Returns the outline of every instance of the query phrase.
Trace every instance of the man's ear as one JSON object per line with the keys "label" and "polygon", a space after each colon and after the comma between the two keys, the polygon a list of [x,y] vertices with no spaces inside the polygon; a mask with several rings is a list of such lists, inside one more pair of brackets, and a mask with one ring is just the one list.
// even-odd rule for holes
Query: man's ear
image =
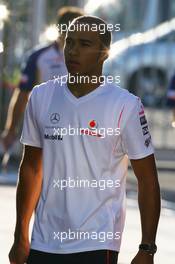
{"label": "man's ear", "polygon": [[99,61],[104,62],[109,56],[109,48],[105,47],[103,47],[100,54],[99,59]]}

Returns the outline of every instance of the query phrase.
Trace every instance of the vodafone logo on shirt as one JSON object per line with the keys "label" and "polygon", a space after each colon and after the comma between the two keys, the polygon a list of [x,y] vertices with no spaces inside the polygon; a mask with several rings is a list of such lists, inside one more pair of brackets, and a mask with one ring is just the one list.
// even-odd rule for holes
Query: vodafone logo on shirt
{"label": "vodafone logo on shirt", "polygon": [[94,120],[90,120],[92,121],[89,121],[88,125],[90,130],[91,128],[92,130],[97,128],[98,126],[97,122]]}
{"label": "vodafone logo on shirt", "polygon": [[90,120],[88,123],[88,129],[81,129],[81,134],[86,135],[94,136],[98,137],[102,137],[102,135],[100,135],[97,131],[98,124],[96,120]]}

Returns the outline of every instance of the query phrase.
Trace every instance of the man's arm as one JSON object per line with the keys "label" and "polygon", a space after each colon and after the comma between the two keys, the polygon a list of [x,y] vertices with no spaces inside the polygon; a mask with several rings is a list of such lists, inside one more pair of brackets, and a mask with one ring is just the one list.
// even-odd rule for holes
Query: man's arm
{"label": "man's arm", "polygon": [[19,179],[17,187],[17,191],[16,202],[17,204],[16,209],[17,213],[15,230],[14,243],[9,254],[10,261],[16,264],[21,264],[25,263],[29,253],[29,226],[31,217],[37,205],[38,200],[41,192],[42,180],[42,150],[43,149],[29,146],[25,146],[23,158],[20,166],[19,175]]}
{"label": "man's arm", "polygon": [[[138,181],[138,199],[141,218],[142,236],[141,243],[148,244],[155,243],[157,228],[160,214],[160,191],[157,173],[154,156],[153,154],[145,158],[137,160],[131,160],[131,164]],[[132,264],[153,264],[153,257],[148,254],[147,252],[139,251],[137,255],[132,262]]]}
{"label": "man's arm", "polygon": [[28,100],[29,94],[29,92],[27,91],[22,91],[18,88],[16,88],[13,94],[10,102],[7,116],[7,120],[5,125],[5,129],[3,133],[2,134],[2,141],[5,149],[7,150],[13,143],[15,139],[16,135],[16,131],[20,121],[23,114]]}

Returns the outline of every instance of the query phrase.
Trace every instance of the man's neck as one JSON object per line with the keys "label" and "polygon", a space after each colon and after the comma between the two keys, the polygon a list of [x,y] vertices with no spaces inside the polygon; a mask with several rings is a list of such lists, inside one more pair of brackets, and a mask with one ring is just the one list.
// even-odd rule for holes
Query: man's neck
{"label": "man's neck", "polygon": [[[102,82],[98,81],[96,83],[89,82],[83,83],[78,82],[80,81],[75,81],[75,83],[69,82],[69,81],[68,79],[67,85],[69,89],[74,96],[78,98],[83,96],[86,95],[91,92],[97,88],[102,84],[100,83]],[[94,75],[92,76],[96,76],[97,79],[98,80],[101,75],[97,76],[98,75]],[[91,79],[92,78],[88,79],[91,80]]]}

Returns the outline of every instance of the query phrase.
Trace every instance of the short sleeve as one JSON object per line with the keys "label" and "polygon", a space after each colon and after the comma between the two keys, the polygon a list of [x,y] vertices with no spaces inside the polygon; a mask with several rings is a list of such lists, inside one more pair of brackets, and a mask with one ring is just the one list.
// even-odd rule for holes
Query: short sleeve
{"label": "short sleeve", "polygon": [[143,106],[140,99],[138,97],[134,97],[134,102],[131,109],[129,110],[128,111],[128,116],[125,123],[122,134],[122,143],[125,154],[127,154],[130,160],[131,159],[140,159],[150,155],[154,153],[154,149],[152,143],[151,135],[150,134],[148,125]]}
{"label": "short sleeve", "polygon": [[21,143],[23,144],[32,146],[42,148],[42,143],[39,126],[38,124],[38,120],[36,108],[38,104],[37,105],[36,96],[36,87],[35,87],[32,92],[31,94],[25,110],[23,126],[22,133],[20,140]]}
{"label": "short sleeve", "polygon": [[21,78],[19,84],[19,89],[23,91],[31,91],[35,84],[36,84],[37,68],[37,57],[36,53],[32,53],[31,55],[27,56],[22,64],[21,74]]}

